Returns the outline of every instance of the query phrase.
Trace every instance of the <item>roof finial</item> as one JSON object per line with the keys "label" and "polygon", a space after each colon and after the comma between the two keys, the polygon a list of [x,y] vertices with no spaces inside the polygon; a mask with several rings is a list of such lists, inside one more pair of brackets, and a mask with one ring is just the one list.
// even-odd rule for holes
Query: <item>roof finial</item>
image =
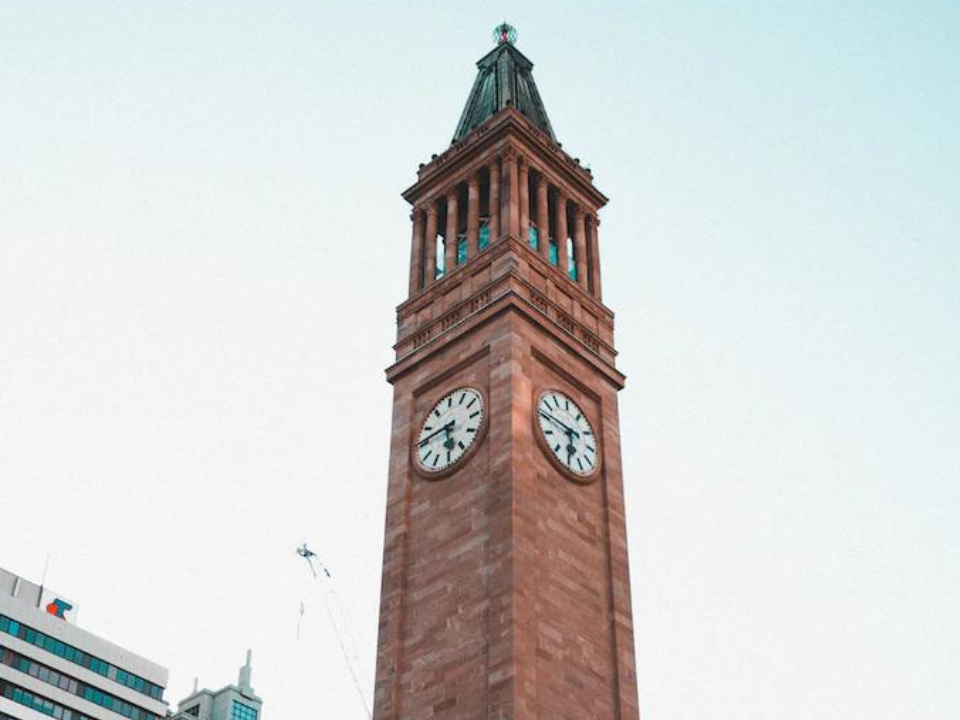
{"label": "roof finial", "polygon": [[518,35],[516,29],[505,21],[494,29],[494,39],[497,45],[508,44],[515,45],[517,40]]}

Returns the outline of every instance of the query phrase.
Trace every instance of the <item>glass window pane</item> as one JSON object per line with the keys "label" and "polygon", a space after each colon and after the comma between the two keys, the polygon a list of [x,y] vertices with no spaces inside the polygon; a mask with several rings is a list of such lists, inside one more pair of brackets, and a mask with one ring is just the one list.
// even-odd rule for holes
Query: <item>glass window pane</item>
{"label": "glass window pane", "polygon": [[435,240],[436,244],[435,255],[435,278],[441,278],[444,274],[444,263],[445,259],[443,237],[438,235]]}

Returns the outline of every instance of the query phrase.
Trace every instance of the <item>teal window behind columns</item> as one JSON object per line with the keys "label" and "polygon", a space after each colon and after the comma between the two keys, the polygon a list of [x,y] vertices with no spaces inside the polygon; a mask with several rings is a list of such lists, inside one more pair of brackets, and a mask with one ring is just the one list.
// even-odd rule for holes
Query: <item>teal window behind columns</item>
{"label": "teal window behind columns", "polygon": [[490,234],[489,222],[485,219],[479,228],[478,245],[478,250],[482,251],[489,246]]}
{"label": "teal window behind columns", "polygon": [[528,236],[528,241],[531,248],[535,250],[539,248],[539,240],[538,229],[535,225],[531,223],[529,227]]}
{"label": "teal window behind columns", "polygon": [[551,264],[556,265],[558,264],[558,247],[556,241],[550,238],[549,243],[549,260]]}
{"label": "teal window behind columns", "polygon": [[568,265],[567,272],[570,279],[576,281],[577,279],[577,265],[575,256],[575,252],[572,240],[568,239],[567,244],[568,242]]}
{"label": "teal window behind columns", "polygon": [[468,258],[468,244],[465,236],[459,236],[457,242],[457,258],[456,263],[459,265],[465,263]]}

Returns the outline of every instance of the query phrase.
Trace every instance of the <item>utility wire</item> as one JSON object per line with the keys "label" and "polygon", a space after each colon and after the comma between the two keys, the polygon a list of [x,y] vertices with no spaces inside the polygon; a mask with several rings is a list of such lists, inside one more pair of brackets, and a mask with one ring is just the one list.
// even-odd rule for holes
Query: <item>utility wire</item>
{"label": "utility wire", "polygon": [[[341,631],[331,609],[328,599],[332,599],[338,610],[345,624],[345,616],[334,589],[331,574],[323,564],[317,561],[328,581],[326,593],[321,592],[323,606],[334,632],[352,681],[365,712],[368,720],[372,720],[372,715],[365,696],[363,692]],[[314,566],[313,560],[316,556],[305,544],[297,549],[297,553],[306,560],[315,581],[320,584],[320,578]],[[298,624],[298,638],[299,636],[299,622]],[[301,603],[301,616],[303,607]]]}

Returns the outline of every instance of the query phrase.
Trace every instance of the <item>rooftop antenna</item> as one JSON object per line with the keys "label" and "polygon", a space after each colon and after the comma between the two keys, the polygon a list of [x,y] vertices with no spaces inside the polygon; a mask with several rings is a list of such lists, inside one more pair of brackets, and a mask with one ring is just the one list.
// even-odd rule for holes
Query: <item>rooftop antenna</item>
{"label": "rooftop antenna", "polygon": [[251,679],[252,671],[251,663],[252,659],[252,650],[248,648],[246,655],[246,662],[239,672],[239,680],[238,684],[241,690],[246,690],[252,693]]}
{"label": "rooftop antenna", "polygon": [[44,592],[45,580],[48,570],[49,563],[51,554],[47,553],[41,579],[40,587],[40,591],[37,598],[37,603],[36,607],[39,608],[41,607]]}

